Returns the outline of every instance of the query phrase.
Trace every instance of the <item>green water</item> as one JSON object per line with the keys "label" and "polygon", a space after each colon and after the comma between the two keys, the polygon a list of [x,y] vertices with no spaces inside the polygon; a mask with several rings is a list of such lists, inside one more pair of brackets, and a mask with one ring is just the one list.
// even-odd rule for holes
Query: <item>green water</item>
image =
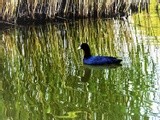
{"label": "green water", "polygon": [[[0,98],[0,118],[3,120],[60,120],[70,119],[77,120],[149,120],[153,119],[156,120],[160,119],[160,46],[159,25],[154,26],[149,22],[143,26],[138,24],[138,16],[135,16],[125,21],[119,20],[88,20],[52,25],[54,24],[49,24],[42,26],[18,27],[1,33],[1,54],[0,65],[1,69],[0,88],[1,97]],[[81,42],[86,42],[89,44],[94,55],[109,55],[119,57],[123,59],[122,66],[87,66],[82,64],[83,56],[83,52],[77,49]]]}

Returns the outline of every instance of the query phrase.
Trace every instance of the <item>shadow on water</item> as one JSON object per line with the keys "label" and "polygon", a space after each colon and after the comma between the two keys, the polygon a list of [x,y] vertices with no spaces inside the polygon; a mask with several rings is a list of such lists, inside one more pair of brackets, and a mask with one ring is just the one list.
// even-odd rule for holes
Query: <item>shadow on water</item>
{"label": "shadow on water", "polygon": [[[1,100],[2,118],[7,119],[19,120],[24,119],[64,119],[68,118],[71,119],[84,120],[88,119],[91,120],[95,119],[99,120],[104,119],[118,120],[131,119],[149,119],[153,118],[157,119],[159,116],[159,86],[158,88],[159,83],[160,57],[159,59],[160,47],[157,45],[159,40],[155,38],[151,40],[157,41],[156,45],[149,41],[150,36],[147,36],[140,34],[140,30],[133,26],[129,21],[110,20],[86,21],[88,20],[65,24],[60,24],[56,26],[49,24],[45,26],[41,26],[35,27],[31,26],[27,28],[16,28],[2,34],[2,39],[4,46],[4,56],[2,84],[1,92],[2,94]],[[83,52],[77,51],[77,47],[83,42],[88,42],[94,55],[102,55],[117,56],[123,58],[123,65],[105,69],[98,67],[94,68],[90,66],[82,66],[82,60]]]}

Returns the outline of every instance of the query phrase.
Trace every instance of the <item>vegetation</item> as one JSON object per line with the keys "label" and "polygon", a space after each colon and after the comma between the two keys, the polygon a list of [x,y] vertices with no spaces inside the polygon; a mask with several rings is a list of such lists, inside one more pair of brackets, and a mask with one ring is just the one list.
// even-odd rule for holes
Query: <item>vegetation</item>
{"label": "vegetation", "polygon": [[[160,36],[159,29],[159,14],[158,9],[153,8],[157,5],[157,1],[152,2],[153,4],[149,7],[149,11],[153,14],[147,14],[147,8],[145,12],[140,11],[134,2],[132,7],[140,12],[137,14],[132,16],[132,19],[120,20],[115,19],[111,20],[102,19],[92,20],[88,19],[84,20],[79,20],[72,22],[65,22],[64,20],[70,19],[70,15],[76,18],[94,17],[95,12],[91,11],[91,16],[86,12],[79,14],[67,14],[69,10],[66,8],[70,8],[70,3],[65,3],[65,9],[62,9],[59,13],[60,8],[64,8],[64,6],[60,7],[56,7],[54,14],[47,14],[45,20],[49,18],[56,20],[63,20],[63,23],[53,24],[49,23],[42,26],[21,26],[10,29],[4,31],[0,31],[0,75],[2,76],[0,79],[0,112],[0,119],[26,120],[31,119],[64,119],[68,118],[77,120],[94,119],[100,120],[105,118],[113,120],[136,119],[159,119],[159,83],[160,58],[159,55],[160,48],[159,47]],[[77,50],[78,46],[83,42],[87,42],[91,47],[93,54],[108,55],[122,57],[123,61],[123,65],[104,68],[85,66],[82,63],[83,52]],[[38,6],[31,0],[32,9],[28,12],[20,11],[22,7],[18,8],[19,12],[16,12],[17,8],[16,4],[20,5],[25,1],[21,0],[23,2],[14,3],[15,7],[13,7],[12,14],[10,12],[3,12],[2,17],[5,22],[12,21],[16,23],[23,18],[28,21],[28,19],[34,22],[38,20],[36,17],[37,13],[33,10]],[[98,13],[96,17],[111,17],[108,11],[103,15],[101,10],[97,9]],[[40,11],[37,16],[41,16],[42,11]],[[55,0],[53,1],[58,3],[57,6],[62,6]],[[75,0],[73,5],[79,2]],[[157,108],[155,112],[152,107]],[[7,11],[7,7],[2,10]],[[95,7],[91,4],[92,5],[91,10]],[[125,7],[125,11],[129,8]],[[28,18],[24,16],[28,14]],[[28,3],[24,5],[29,5]]]}
{"label": "vegetation", "polygon": [[137,9],[149,11],[149,4],[148,0],[140,2],[134,1],[130,2],[127,0],[98,0],[91,0],[93,1],[87,0],[53,0],[17,0],[19,1],[10,0],[10,2],[3,2],[2,12],[1,17],[2,20],[9,21],[15,23],[22,24],[37,23],[37,24],[46,22],[47,21],[66,21],[71,19],[73,20],[83,18],[97,18],[101,17],[110,18],[117,18],[125,16],[126,17],[128,16],[130,9],[132,12],[136,12],[139,10]]}

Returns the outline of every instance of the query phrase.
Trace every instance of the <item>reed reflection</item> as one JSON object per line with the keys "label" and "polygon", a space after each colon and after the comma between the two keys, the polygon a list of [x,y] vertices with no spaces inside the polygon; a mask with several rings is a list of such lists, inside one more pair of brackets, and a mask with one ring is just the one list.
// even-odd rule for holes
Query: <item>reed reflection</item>
{"label": "reed reflection", "polygon": [[[110,20],[108,21],[84,21],[76,22],[71,25],[69,24],[56,27],[50,24],[42,27],[41,26],[35,27],[29,27],[24,29],[20,28],[8,32],[8,34],[3,35],[4,46],[4,57],[5,61],[3,65],[3,98],[4,102],[3,109],[4,118],[13,119],[23,118],[30,119],[40,119],[44,117],[47,119],[66,118],[67,117],[73,119],[86,119],[86,113],[90,114],[91,118],[101,119],[106,118],[113,120],[122,119],[137,119],[151,116],[147,113],[151,108],[151,104],[156,102],[150,97],[150,93],[157,96],[157,89],[153,88],[156,79],[158,81],[158,76],[156,75],[158,56],[158,48],[153,45],[151,49],[148,44],[143,44],[143,41],[139,42],[136,36],[133,40],[131,36],[129,36],[131,31],[127,31],[123,21],[118,21],[114,22]],[[81,42],[88,42],[93,50],[93,54],[120,56],[124,60],[122,66],[87,66],[79,67],[82,65],[81,54],[77,49],[77,48]],[[83,82],[88,83],[85,90]],[[153,54],[155,50],[157,50],[157,55]],[[82,76],[80,80],[78,76]],[[126,28],[129,29],[130,25]]]}

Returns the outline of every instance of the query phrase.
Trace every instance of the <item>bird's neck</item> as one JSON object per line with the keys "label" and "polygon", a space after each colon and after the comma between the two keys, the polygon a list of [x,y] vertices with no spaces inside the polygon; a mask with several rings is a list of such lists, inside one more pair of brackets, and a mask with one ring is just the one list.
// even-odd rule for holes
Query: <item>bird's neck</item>
{"label": "bird's neck", "polygon": [[90,50],[86,51],[84,53],[84,58],[88,58],[92,56]]}

